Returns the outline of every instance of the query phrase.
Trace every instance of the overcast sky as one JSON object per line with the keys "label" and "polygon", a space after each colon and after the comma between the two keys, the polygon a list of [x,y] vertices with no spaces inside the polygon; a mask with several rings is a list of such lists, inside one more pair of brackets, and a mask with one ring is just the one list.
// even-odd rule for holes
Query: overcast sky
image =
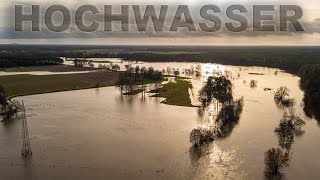
{"label": "overcast sky", "polygon": [[[102,44],[109,45],[113,44],[122,45],[140,45],[144,44],[161,45],[233,45],[320,45],[320,9],[319,0],[285,0],[239,0],[178,0],[103,0],[65,0],[61,1],[49,0],[38,0],[34,1],[26,0],[0,0],[0,43],[4,44],[11,43],[50,44]],[[228,5],[235,4],[239,4],[244,5],[249,8],[254,4],[270,4],[274,5],[285,4],[293,4],[301,6],[304,11],[304,15],[301,21],[305,29],[304,33],[292,32],[281,33],[279,32],[270,32],[266,33],[256,32],[252,32],[250,29],[245,32],[239,33],[233,33],[226,31],[224,27],[220,31],[212,33],[206,33],[200,30],[199,26],[196,26],[198,32],[188,32],[183,28],[176,32],[171,32],[167,31],[161,32],[155,32],[150,26],[148,32],[137,32],[136,26],[133,21],[130,21],[130,32],[124,32],[118,31],[119,24],[114,24],[114,31],[110,32],[104,32],[102,28],[93,33],[84,33],[79,31],[74,25],[66,31],[61,33],[55,33],[48,31],[44,25],[41,26],[41,32],[31,32],[27,30],[23,32],[14,32],[14,4],[21,4],[27,6],[32,4],[41,5],[41,9],[45,10],[48,6],[56,4],[62,4],[69,7],[72,12],[78,7],[85,4],[90,4],[95,5],[102,10],[103,5],[117,5],[126,4],[130,5],[137,4],[141,5],[141,8],[148,4],[157,6],[159,10],[160,4],[165,4],[169,5],[169,14],[174,14],[176,9],[177,5],[189,5],[193,17],[196,24],[200,22],[199,13],[200,7],[207,4],[214,4],[219,6],[223,11]],[[171,23],[170,18],[167,19],[165,29],[169,29]],[[221,16],[224,22],[229,21],[221,12]],[[247,16],[250,22],[251,13],[250,11]],[[97,16],[100,22],[102,17]],[[132,8],[130,14],[133,15]],[[271,15],[276,13],[267,13]]]}

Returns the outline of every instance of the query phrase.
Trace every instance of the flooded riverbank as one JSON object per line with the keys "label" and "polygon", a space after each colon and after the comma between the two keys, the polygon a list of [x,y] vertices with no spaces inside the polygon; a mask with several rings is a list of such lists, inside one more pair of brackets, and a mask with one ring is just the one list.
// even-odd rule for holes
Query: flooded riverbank
{"label": "flooded riverbank", "polygon": [[[2,122],[0,129],[0,160],[0,177],[4,179],[10,178],[65,179],[160,179],[264,179],[264,152],[270,148],[278,146],[278,139],[273,130],[278,126],[284,110],[276,106],[273,97],[273,91],[282,86],[287,86],[290,90],[291,97],[295,98],[294,111],[307,123],[303,128],[305,134],[295,140],[292,146],[292,156],[289,167],[285,169],[285,179],[317,179],[319,173],[320,161],[315,158],[316,152],[320,147],[317,141],[320,137],[320,128],[315,120],[309,119],[304,115],[302,103],[303,92],[299,88],[299,78],[290,74],[282,72],[275,73],[276,69],[256,67],[247,67],[225,66],[213,64],[202,64],[202,76],[191,80],[193,87],[192,92],[196,95],[207,77],[212,74],[212,70],[231,71],[235,77],[232,81],[234,97],[244,97],[244,108],[239,122],[228,137],[212,142],[209,153],[199,158],[189,151],[191,144],[189,140],[190,132],[196,127],[209,125],[203,116],[199,116],[197,107],[181,107],[161,104],[162,98],[144,97],[140,94],[133,96],[123,96],[113,87],[46,94],[20,97],[15,99],[25,101],[33,155],[29,160],[25,160],[20,156],[21,146],[21,119],[6,123]],[[183,69],[197,64],[191,63],[140,63],[139,66],[152,67],[159,69],[169,67]],[[249,86],[250,80],[257,80],[257,87],[253,88]],[[270,92],[264,89],[271,88]]]}

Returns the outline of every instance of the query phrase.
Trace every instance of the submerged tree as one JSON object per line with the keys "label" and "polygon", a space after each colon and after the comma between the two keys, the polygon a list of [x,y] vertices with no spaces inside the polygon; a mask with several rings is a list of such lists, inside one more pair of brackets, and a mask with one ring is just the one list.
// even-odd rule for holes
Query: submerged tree
{"label": "submerged tree", "polygon": [[289,98],[290,94],[290,90],[285,86],[282,86],[278,89],[277,89],[276,93],[274,95],[274,99],[279,100],[277,101],[282,101]]}
{"label": "submerged tree", "polygon": [[231,81],[224,76],[217,76],[219,77],[214,76],[210,76],[207,80],[205,86],[200,90],[200,94],[199,98],[203,105],[204,106],[211,102],[213,98],[217,99],[218,102],[222,103],[229,102],[233,99],[232,94],[232,85]]}
{"label": "submerged tree", "polygon": [[[145,80],[151,80],[155,82],[159,87],[160,85],[159,84],[163,78],[162,74],[160,71],[156,70],[155,71],[153,67],[149,67],[148,69],[144,67],[140,68],[141,67],[137,66],[134,68],[132,66],[128,65],[125,72],[119,74],[118,79],[117,83],[116,81],[116,86],[119,90],[120,88],[121,93],[125,90],[127,90],[125,94],[130,95],[136,90],[143,92],[145,91]],[[136,88],[138,84],[141,84],[141,89],[136,89]]]}
{"label": "submerged tree", "polygon": [[301,136],[304,132],[301,128],[305,123],[299,116],[295,115],[293,111],[288,112],[284,112],[283,117],[280,121],[280,122],[279,126],[275,129],[276,134],[278,135],[279,143],[280,147],[285,149],[289,151],[294,141],[294,137],[297,136]]}
{"label": "submerged tree", "polygon": [[75,67],[94,67],[93,62],[91,60],[83,59],[77,59],[73,60],[73,63]]}
{"label": "submerged tree", "polygon": [[274,99],[277,104],[278,105],[280,106],[278,107],[289,107],[293,106],[294,102],[294,99],[290,98],[289,99],[290,94],[290,90],[285,86],[282,86],[278,89],[277,90],[274,95]]}
{"label": "submerged tree", "polygon": [[194,148],[200,148],[202,145],[210,143],[214,140],[214,135],[213,131],[209,128],[204,128],[198,127],[200,128],[193,129],[190,135],[190,141],[193,145]]}
{"label": "submerged tree", "polygon": [[121,73],[120,75],[119,73],[118,80],[116,83],[116,87],[120,90],[121,95],[123,93],[124,87],[128,82],[127,83],[127,79],[125,75],[126,74]]}
{"label": "submerged tree", "polygon": [[120,70],[120,66],[117,64],[111,64],[111,69],[115,71],[119,71]]}
{"label": "submerged tree", "polygon": [[257,80],[251,80],[250,83],[250,87],[252,88],[257,87]]}
{"label": "submerged tree", "polygon": [[238,122],[240,118],[240,114],[242,113],[244,104],[244,100],[243,97],[239,99],[231,102],[231,103],[228,104],[223,106],[218,115],[216,121],[215,133],[217,137],[222,138],[227,137],[232,131],[236,124],[238,124]]}
{"label": "submerged tree", "polygon": [[288,166],[289,156],[288,152],[283,152],[280,148],[274,149],[276,148],[272,148],[265,152],[265,174],[267,178],[272,179],[277,179],[281,178],[283,168],[287,167]]}

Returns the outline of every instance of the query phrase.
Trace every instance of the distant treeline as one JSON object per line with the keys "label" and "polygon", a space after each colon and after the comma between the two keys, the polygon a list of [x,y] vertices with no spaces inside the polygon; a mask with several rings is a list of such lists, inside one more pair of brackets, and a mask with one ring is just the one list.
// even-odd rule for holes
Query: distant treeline
{"label": "distant treeline", "polygon": [[210,48],[206,47],[203,49],[196,48],[194,49],[187,47],[184,49],[180,47],[179,48],[161,49],[144,50],[138,49],[112,51],[103,49],[99,49],[93,50],[94,49],[73,50],[57,52],[61,57],[78,58],[121,58],[128,61],[162,62],[197,62],[214,63],[228,65],[257,66],[278,68],[297,74],[301,67],[306,64],[320,64],[320,48],[316,47],[264,47],[266,48],[258,47],[222,47]]}
{"label": "distant treeline", "polygon": [[279,68],[289,72],[297,74],[301,67],[306,64],[320,64],[320,47],[314,46],[316,47],[280,46],[197,46],[99,46],[77,45],[13,45],[0,45],[0,51],[3,52],[19,53],[30,54],[40,56],[52,56],[72,58],[122,58],[129,61],[163,62],[175,61],[176,62],[198,62],[215,63],[228,65],[258,66]]}
{"label": "distant treeline", "polygon": [[[291,72],[297,73],[300,68],[305,64],[310,62],[304,61],[303,58],[292,56],[275,56],[267,55],[269,56],[264,56],[260,54],[256,54],[256,56],[250,55],[244,55],[240,53],[237,55],[232,53],[226,52],[223,54],[196,53],[184,53],[186,54],[181,53],[177,54],[171,53],[147,53],[149,52],[143,53],[95,53],[91,54],[78,52],[69,52],[60,55],[71,58],[122,58],[123,60],[132,61],[157,62],[191,62],[214,63],[227,65],[250,66],[257,66],[279,68]],[[318,59],[314,62],[318,62],[320,65],[320,59]]]}
{"label": "distant treeline", "polygon": [[63,63],[63,59],[60,58],[52,55],[40,55],[24,54],[2,53],[4,54],[0,54],[0,68],[19,67],[35,66],[48,65],[56,65],[61,64]]}
{"label": "distant treeline", "polygon": [[265,57],[261,56],[251,57],[241,56],[241,54],[237,55],[228,54],[228,52],[225,54],[169,54],[165,54],[143,53],[119,54],[119,56],[125,60],[129,60],[153,62],[168,62],[172,61],[181,62],[198,62],[213,63],[229,65],[250,66],[256,66],[271,67],[280,68],[289,71],[297,71],[301,67],[302,63],[298,63],[293,61],[294,60],[290,61],[285,59],[280,59],[276,57]]}

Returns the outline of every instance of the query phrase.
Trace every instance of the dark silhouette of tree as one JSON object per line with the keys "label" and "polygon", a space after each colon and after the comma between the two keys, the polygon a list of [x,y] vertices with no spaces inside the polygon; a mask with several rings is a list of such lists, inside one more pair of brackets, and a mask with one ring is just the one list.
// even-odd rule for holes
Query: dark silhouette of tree
{"label": "dark silhouette of tree", "polygon": [[299,116],[295,115],[293,111],[292,110],[289,112],[284,112],[283,116],[278,127],[275,130],[276,133],[278,137],[280,147],[285,149],[289,151],[294,141],[294,137],[297,136],[301,136],[304,132],[301,128],[305,123]]}
{"label": "dark silhouette of tree", "polygon": [[155,71],[153,67],[150,67],[147,69],[144,67],[141,68],[138,66],[134,68],[130,66],[128,66],[125,72],[119,74],[118,81],[116,82],[116,86],[121,92],[122,94],[123,90],[126,90],[125,94],[129,95],[133,93],[134,90],[135,92],[137,85],[137,83],[141,83],[141,89],[137,89],[138,91],[143,92],[145,91],[145,80],[151,80],[157,82],[155,83],[157,87],[160,87],[161,81],[163,78],[162,74],[160,71],[156,70]]}
{"label": "dark silhouette of tree", "polygon": [[179,76],[180,75],[180,71],[178,69],[174,71],[174,76]]}
{"label": "dark silhouette of tree", "polygon": [[136,66],[134,70],[135,75],[135,79],[136,81],[139,76],[140,74],[140,67],[138,66]]}
{"label": "dark silhouette of tree", "polygon": [[274,99],[279,100],[277,101],[282,101],[288,99],[290,95],[290,91],[289,88],[286,87],[286,86],[282,86],[278,89],[277,90],[274,95]]}
{"label": "dark silhouette of tree", "polygon": [[250,83],[250,87],[253,88],[257,87],[257,80],[251,80]]}
{"label": "dark silhouette of tree", "polygon": [[200,101],[201,101],[203,106],[205,106],[212,101],[213,98],[217,99],[218,102],[223,103],[232,101],[233,97],[232,96],[232,84],[230,80],[229,80],[224,76],[209,76],[204,87],[200,90],[200,97],[199,95]]}
{"label": "dark silhouette of tree", "polygon": [[320,87],[320,65],[306,65],[301,68],[299,72],[299,76],[301,77],[300,84],[301,89],[304,90],[304,100],[303,98],[304,104],[304,111],[307,116],[316,119],[319,123],[320,121]]}
{"label": "dark silhouette of tree", "polygon": [[275,102],[279,108],[281,108],[292,107],[294,104],[294,100],[293,98],[289,98],[290,94],[290,90],[285,86],[280,86],[282,87],[278,88],[274,95],[274,98]]}
{"label": "dark silhouette of tree", "polygon": [[238,124],[242,110],[243,112],[244,101],[243,97],[239,99],[231,102],[228,104],[223,105],[217,117],[216,121],[216,125],[214,131],[216,136],[220,138],[224,138],[230,135],[234,127]]}
{"label": "dark silhouette of tree", "polygon": [[289,156],[288,152],[283,152],[280,148],[274,149],[276,148],[272,148],[265,152],[265,176],[269,179],[280,179],[282,176],[282,172],[283,168],[287,167],[288,165],[289,160]]}
{"label": "dark silhouette of tree", "polygon": [[216,126],[213,128],[202,128],[200,127],[192,130],[190,134],[190,142],[192,143],[192,147],[191,149],[196,152],[202,152],[200,148],[209,144],[216,138],[224,138],[228,136],[232,131],[233,127],[238,123],[240,116],[240,115],[243,109],[244,102],[243,97],[239,99],[231,102],[229,104],[225,104],[219,113],[217,118],[216,121]]}
{"label": "dark silhouette of tree", "polygon": [[309,93],[305,92],[303,100],[304,104],[304,105],[303,109],[307,117],[312,118],[318,121],[319,124],[320,122],[320,103],[318,101],[319,97],[320,99],[320,94],[314,93]]}
{"label": "dark silhouette of tree", "polygon": [[81,59],[74,59],[73,62],[74,66],[77,67],[94,67],[93,62],[91,60]]}
{"label": "dark silhouette of tree", "polygon": [[120,70],[120,66],[117,64],[112,64],[111,67],[112,70],[119,71]]}
{"label": "dark silhouette of tree", "polygon": [[204,128],[198,127],[200,128],[193,129],[190,135],[190,141],[194,147],[195,148],[200,148],[202,145],[210,143],[213,141],[214,141],[214,135],[213,131],[209,128]]}
{"label": "dark silhouette of tree", "polygon": [[127,69],[131,66],[131,65],[126,64],[125,66],[124,64],[126,70]]}

